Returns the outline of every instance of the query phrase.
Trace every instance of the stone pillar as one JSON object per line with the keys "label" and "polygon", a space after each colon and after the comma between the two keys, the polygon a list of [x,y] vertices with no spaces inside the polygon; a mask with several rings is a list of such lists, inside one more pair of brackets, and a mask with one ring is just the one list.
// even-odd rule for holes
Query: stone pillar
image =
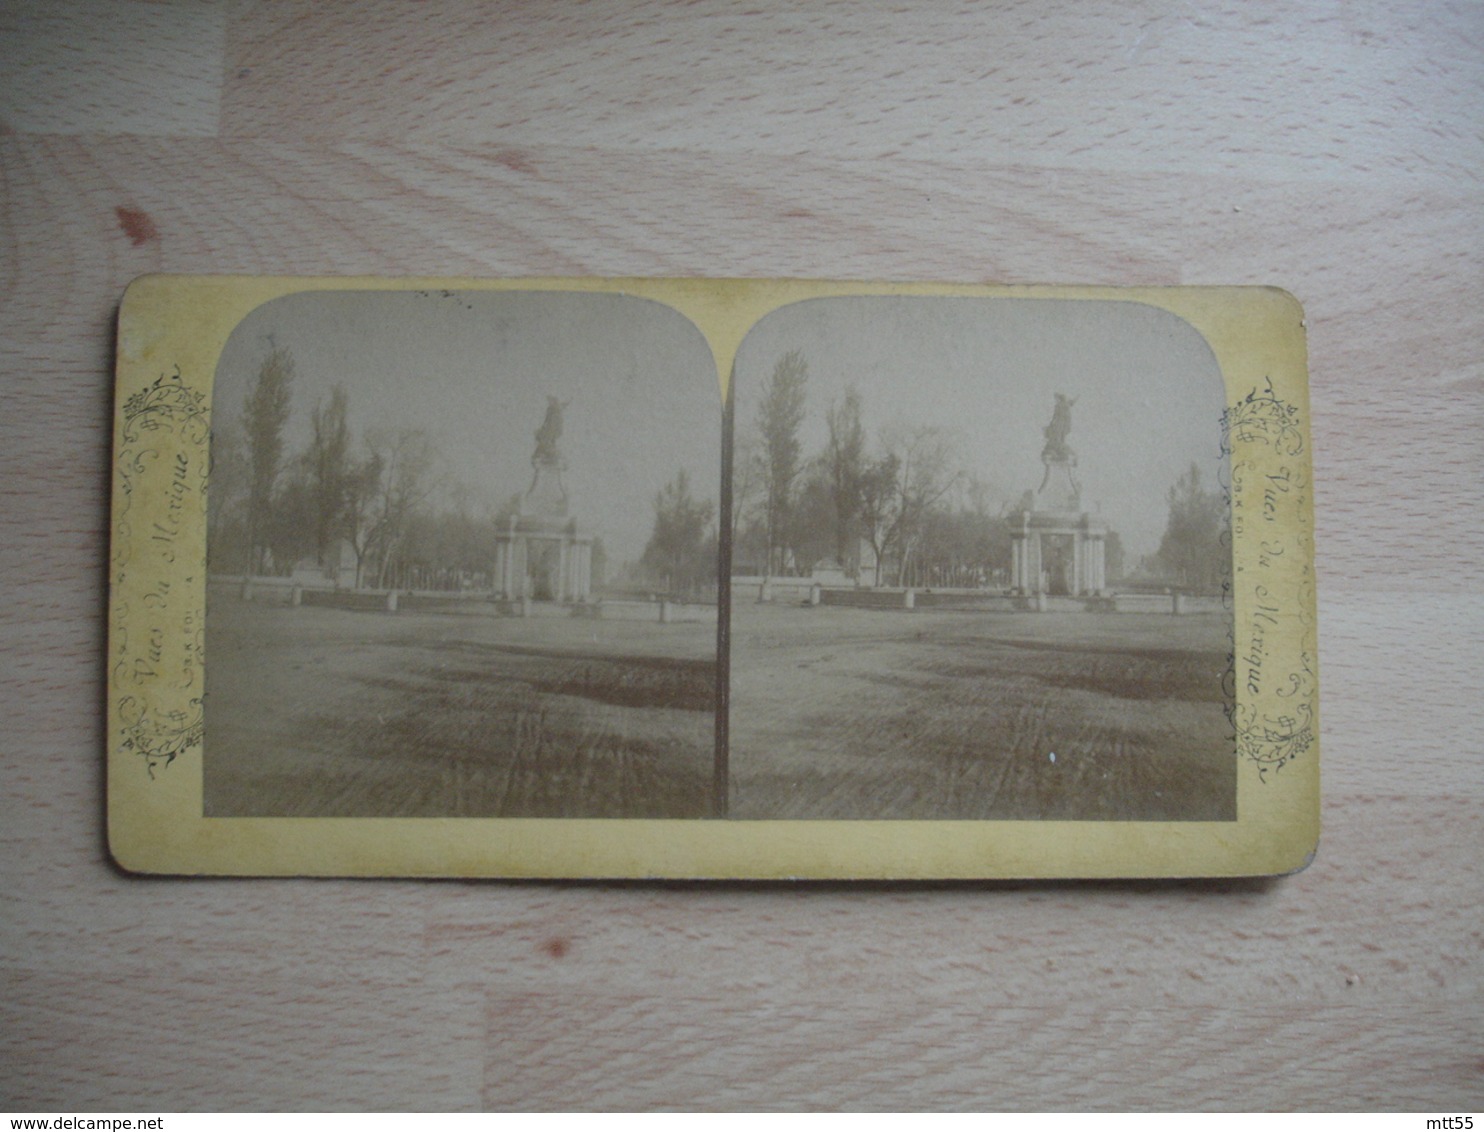
{"label": "stone pillar", "polygon": [[302,602],[302,586],[295,584],[291,587],[290,596],[290,605],[294,607],[300,606]]}
{"label": "stone pillar", "polygon": [[813,606],[817,606],[821,604],[822,596],[822,586],[817,581],[810,587],[809,604]]}
{"label": "stone pillar", "polygon": [[398,605],[398,595],[396,590],[389,590],[386,596],[385,603],[386,611],[390,613],[397,613]]}
{"label": "stone pillar", "polygon": [[1074,531],[1072,535],[1073,557],[1070,584],[1071,596],[1079,596],[1086,591],[1083,576],[1084,552],[1083,544],[1085,535],[1080,531]]}
{"label": "stone pillar", "polygon": [[911,610],[915,608],[915,594],[913,589],[907,588],[904,594],[904,609]]}
{"label": "stone pillar", "polygon": [[1011,582],[1012,589],[1022,593],[1027,590],[1025,575],[1025,538],[1020,533],[1012,534],[1012,549]]}
{"label": "stone pillar", "polygon": [[559,540],[558,575],[555,598],[559,602],[567,602],[570,591],[568,573],[570,560],[569,549],[570,538],[564,534]]}

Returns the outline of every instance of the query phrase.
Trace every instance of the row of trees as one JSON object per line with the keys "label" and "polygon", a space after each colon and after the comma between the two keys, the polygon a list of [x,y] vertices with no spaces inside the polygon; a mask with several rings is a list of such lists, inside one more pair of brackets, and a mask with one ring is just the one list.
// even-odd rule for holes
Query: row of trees
{"label": "row of trees", "polygon": [[[289,452],[285,437],[291,419],[295,363],[288,349],[272,345],[244,402],[240,425],[219,427],[213,434],[208,557],[212,571],[284,576],[308,563],[357,587],[451,589],[492,587],[496,534],[520,505],[516,495],[499,508],[476,512],[469,490],[445,471],[430,436],[421,429],[363,429],[358,439],[351,426],[349,397],[341,385],[311,409],[309,439],[301,451]],[[624,571],[635,586],[691,594],[716,581],[715,503],[695,498],[684,470],[655,497],[654,529],[641,559]],[[602,539],[594,539],[591,567],[594,584],[601,583],[607,564]]]}
{"label": "row of trees", "polygon": [[[863,397],[853,388],[825,408],[825,445],[806,455],[800,436],[807,414],[809,370],[801,351],[783,354],[762,388],[754,418],[738,430],[732,533],[736,571],[783,575],[812,573],[822,563],[832,563],[850,576],[878,585],[993,587],[1009,584],[1012,515],[1030,504],[1024,499],[1011,509],[993,507],[988,487],[963,468],[953,433],[942,427],[894,420],[871,436],[866,429]],[[1145,581],[1217,590],[1227,576],[1226,503],[1220,491],[1207,488],[1194,464],[1168,492],[1169,520],[1159,550],[1127,571],[1120,535],[1112,531],[1106,543],[1106,572],[1110,581],[1135,573]]]}
{"label": "row of trees", "polygon": [[[209,560],[215,572],[287,573],[308,560],[327,570],[344,569],[348,549],[355,585],[451,589],[490,586],[495,534],[518,500],[491,514],[475,515],[468,491],[442,470],[431,438],[420,429],[365,429],[357,439],[351,427],[348,395],[340,385],[311,410],[308,442],[298,453],[286,450],[295,367],[288,350],[272,344],[243,406],[241,425],[214,433]],[[823,449],[806,455],[800,436],[807,415],[808,365],[796,350],[780,357],[763,389],[754,420],[738,432],[731,527],[734,569],[779,575],[808,574],[826,562],[873,585],[995,586],[1007,584],[1011,549],[1009,512],[993,509],[987,487],[962,468],[952,433],[941,427],[896,421],[868,435],[863,398],[854,388],[826,408]],[[716,581],[716,505],[696,496],[683,469],[655,495],[652,533],[641,558],[626,571],[635,582],[674,593],[692,593]],[[1218,589],[1226,573],[1226,503],[1193,466],[1168,492],[1168,526],[1157,553],[1138,565],[1145,578],[1201,589]],[[1108,539],[1106,568],[1110,581],[1124,574],[1122,546],[1115,533]],[[595,547],[594,580],[603,576],[602,548]]]}
{"label": "row of trees", "polygon": [[960,468],[954,437],[943,427],[896,422],[880,430],[873,442],[866,429],[863,397],[853,388],[825,410],[826,440],[822,450],[806,457],[800,437],[807,409],[808,365],[800,351],[781,356],[763,387],[754,420],[740,434],[734,476],[734,562],[743,570],[757,569],[769,575],[808,574],[821,562],[831,562],[848,574],[878,584],[989,585],[1009,561],[1009,532],[1003,517],[990,511],[986,489]]}
{"label": "row of trees", "polygon": [[1206,488],[1199,466],[1193,463],[1167,492],[1168,516],[1167,525],[1158,550],[1146,567],[1146,572],[1182,587],[1210,592],[1219,590],[1230,581],[1230,545],[1227,503],[1220,491]]}
{"label": "row of trees", "polygon": [[357,440],[351,428],[349,397],[340,385],[311,410],[309,441],[300,452],[287,451],[285,435],[291,417],[295,363],[287,348],[272,346],[246,399],[239,428],[224,427],[213,432],[208,559],[214,571],[283,575],[309,561],[328,571],[353,569],[354,586],[414,585],[440,589],[487,583],[494,555],[492,522],[477,520],[470,512],[468,494],[438,468],[438,456],[430,437],[421,429],[365,429]]}

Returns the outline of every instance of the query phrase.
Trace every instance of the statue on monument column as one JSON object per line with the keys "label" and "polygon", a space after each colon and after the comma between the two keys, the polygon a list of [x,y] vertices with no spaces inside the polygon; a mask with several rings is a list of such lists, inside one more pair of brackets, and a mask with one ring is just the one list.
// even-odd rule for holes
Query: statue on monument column
{"label": "statue on monument column", "polygon": [[1051,422],[1042,430],[1047,441],[1042,454],[1043,460],[1065,460],[1071,458],[1073,454],[1066,440],[1071,430],[1071,409],[1076,400],[1060,393],[1055,394],[1056,403]]}
{"label": "statue on monument column", "polygon": [[561,456],[558,443],[563,431],[563,411],[569,403],[548,395],[548,404],[543,422],[535,433],[535,450],[531,460],[533,471],[532,481],[520,503],[520,515],[540,517],[545,520],[564,518],[567,514],[568,501],[563,476],[566,466]]}
{"label": "statue on monument column", "polygon": [[568,403],[553,396],[548,396],[548,404],[544,420],[535,434],[536,447],[532,462],[556,462],[561,460],[557,444],[563,432],[563,412]]}

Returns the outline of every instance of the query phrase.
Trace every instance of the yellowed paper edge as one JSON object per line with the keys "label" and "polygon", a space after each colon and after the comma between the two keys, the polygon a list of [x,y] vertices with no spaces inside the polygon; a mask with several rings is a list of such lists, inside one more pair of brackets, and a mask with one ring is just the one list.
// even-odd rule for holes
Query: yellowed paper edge
{"label": "yellowed paper edge", "polygon": [[[636,878],[877,879],[1227,876],[1280,874],[1304,866],[1317,846],[1319,803],[1317,650],[1304,312],[1290,294],[1273,288],[1105,288],[734,280],[537,278],[501,280],[145,276],[129,286],[119,315],[108,682],[108,814],[110,847],[121,867],[138,872],[180,874]],[[211,647],[204,634],[207,451],[213,374],[229,334],[253,308],[285,294],[319,290],[435,290],[619,292],[668,304],[689,318],[710,342],[723,392],[741,339],[762,316],[789,303],[832,296],[903,295],[1135,301],[1174,313],[1209,343],[1225,381],[1231,470],[1238,753],[1237,822],[878,821],[814,822],[696,820],[203,818],[200,690]]]}

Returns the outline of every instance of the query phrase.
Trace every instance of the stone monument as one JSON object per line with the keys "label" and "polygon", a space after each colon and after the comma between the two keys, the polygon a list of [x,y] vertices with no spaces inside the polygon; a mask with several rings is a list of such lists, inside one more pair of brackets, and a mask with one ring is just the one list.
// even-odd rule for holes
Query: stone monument
{"label": "stone monument", "polygon": [[1100,596],[1106,592],[1105,559],[1107,524],[1081,507],[1081,487],[1076,474],[1077,456],[1067,441],[1071,430],[1071,411],[1076,400],[1058,392],[1051,421],[1043,430],[1045,442],[1040,456],[1045,469],[1039,490],[1027,493],[1012,523],[1012,587],[1019,594],[1079,597]]}
{"label": "stone monument", "polygon": [[569,502],[564,476],[567,466],[558,445],[563,431],[563,413],[568,403],[549,396],[546,414],[535,435],[532,481],[496,537],[495,586],[498,596],[508,600],[530,599],[560,602],[585,602],[591,594],[591,556],[593,537],[579,530],[576,519],[569,516]]}

